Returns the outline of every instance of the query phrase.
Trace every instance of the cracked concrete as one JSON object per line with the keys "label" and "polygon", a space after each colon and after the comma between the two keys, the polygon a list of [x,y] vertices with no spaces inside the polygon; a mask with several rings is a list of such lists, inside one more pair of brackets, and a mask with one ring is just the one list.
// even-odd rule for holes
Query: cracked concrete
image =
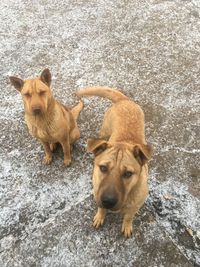
{"label": "cracked concrete", "polygon": [[[200,93],[199,89],[200,53],[200,3],[196,0],[181,1],[141,0],[128,1],[82,0],[77,1],[31,0],[2,0],[0,4],[0,64],[0,79],[2,85],[0,103],[0,208],[0,267],[26,266],[123,266],[152,267],[159,266],[174,267],[200,266],[200,141]],[[119,88],[143,107],[146,119],[146,135],[148,141],[156,147],[154,158],[150,163],[150,175],[149,179],[150,195],[135,221],[133,238],[126,240],[120,233],[121,218],[111,213],[106,219],[105,225],[96,232],[91,223],[96,207],[91,195],[92,156],[86,153],[86,141],[89,136],[97,136],[105,109],[110,105],[109,101],[96,98],[85,99],[85,106],[79,120],[82,137],[74,146],[72,167],[65,169],[63,165],[61,148],[56,149],[51,167],[42,165],[43,150],[38,142],[29,135],[25,124],[21,97],[9,83],[8,75],[16,75],[26,78],[38,75],[44,67],[49,67],[53,75],[52,87],[55,97],[68,106],[73,105],[77,100],[73,94],[80,87],[99,84]]]}

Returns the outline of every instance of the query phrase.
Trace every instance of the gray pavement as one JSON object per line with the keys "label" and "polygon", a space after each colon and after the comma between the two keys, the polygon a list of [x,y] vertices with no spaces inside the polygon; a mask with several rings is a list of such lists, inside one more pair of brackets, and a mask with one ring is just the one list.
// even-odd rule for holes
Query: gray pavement
{"label": "gray pavement", "polygon": [[[176,267],[200,266],[200,102],[200,0],[175,1],[154,0],[110,1],[103,0],[95,1],[14,0],[1,0],[0,5],[0,78],[1,82],[0,115],[0,267],[50,266],[54,267],[85,266]],[[72,106],[77,100],[73,94],[79,88],[90,85],[106,85],[119,88],[143,107],[146,119],[146,139],[155,146],[155,155],[150,164],[150,175],[149,180],[150,194],[144,206],[137,216],[134,225],[134,236],[126,240],[120,233],[121,218],[113,214],[108,215],[104,226],[98,230],[92,229],[92,220],[96,207],[91,195],[92,155],[86,154],[86,141],[88,136],[97,136],[105,109],[110,105],[109,101],[97,98],[85,99],[85,107],[78,121],[82,135],[80,140],[75,144],[73,152],[73,163],[70,168],[64,169],[62,150],[57,149],[51,166],[42,166],[43,149],[40,144],[29,135],[25,124],[21,97],[9,83],[8,75],[17,75],[23,78],[28,78],[39,74],[45,67],[49,67],[53,75],[52,87],[55,97],[68,106]]]}

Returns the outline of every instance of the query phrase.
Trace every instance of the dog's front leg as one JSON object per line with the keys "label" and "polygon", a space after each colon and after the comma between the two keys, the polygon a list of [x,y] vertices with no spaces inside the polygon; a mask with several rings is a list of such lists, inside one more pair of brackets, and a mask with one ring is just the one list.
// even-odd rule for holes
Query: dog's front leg
{"label": "dog's front leg", "polygon": [[124,214],[122,226],[121,231],[124,235],[124,236],[128,238],[132,235],[133,231],[133,227],[132,224],[133,222],[133,218],[136,212],[132,212],[130,213],[126,213]]}
{"label": "dog's front leg", "polygon": [[52,152],[50,148],[50,146],[48,142],[42,142],[45,152],[45,156],[43,160],[43,163],[47,165],[50,164],[51,164],[52,160]]}
{"label": "dog's front leg", "polygon": [[66,167],[70,165],[71,163],[71,158],[70,147],[69,136],[66,136],[68,137],[64,139],[61,143],[63,149],[64,155],[64,164]]}
{"label": "dog's front leg", "polygon": [[94,217],[93,222],[93,226],[96,228],[98,228],[103,225],[106,214],[106,209],[102,208],[98,208],[96,215]]}

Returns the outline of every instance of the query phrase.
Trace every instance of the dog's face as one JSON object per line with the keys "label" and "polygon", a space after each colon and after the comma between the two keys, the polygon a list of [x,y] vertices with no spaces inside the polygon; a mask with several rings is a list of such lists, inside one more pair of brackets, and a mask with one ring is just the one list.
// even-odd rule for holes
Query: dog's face
{"label": "dog's face", "polygon": [[49,70],[45,69],[42,73],[40,77],[28,80],[23,80],[19,78],[15,77],[10,77],[10,80],[13,86],[21,93],[24,104],[25,112],[31,115],[38,116],[43,115],[47,110],[50,102],[52,98],[52,94],[50,89],[51,79],[51,75]]}
{"label": "dog's face", "polygon": [[96,202],[99,207],[109,209],[113,211],[120,210],[126,202],[130,192],[136,187],[139,181],[142,167],[151,157],[152,153],[152,149],[150,145],[132,145],[125,143],[111,143],[104,141],[100,139],[88,139],[88,151],[94,153],[95,157],[93,175],[93,183],[94,197]]}

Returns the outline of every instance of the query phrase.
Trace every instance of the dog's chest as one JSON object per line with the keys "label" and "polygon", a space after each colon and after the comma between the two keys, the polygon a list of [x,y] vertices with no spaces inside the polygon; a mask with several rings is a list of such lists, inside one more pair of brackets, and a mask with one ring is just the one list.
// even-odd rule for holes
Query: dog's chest
{"label": "dog's chest", "polygon": [[52,142],[57,140],[54,139],[56,139],[54,135],[54,133],[53,135],[51,130],[50,132],[48,128],[39,128],[32,126],[31,129],[29,128],[30,133],[37,138],[43,141]]}
{"label": "dog's chest", "polygon": [[50,123],[45,122],[45,120],[42,124],[41,122],[36,124],[31,122],[27,120],[26,119],[27,124],[30,134],[38,139],[42,140],[44,142],[58,142],[59,136],[59,132],[58,125],[52,122]]}

